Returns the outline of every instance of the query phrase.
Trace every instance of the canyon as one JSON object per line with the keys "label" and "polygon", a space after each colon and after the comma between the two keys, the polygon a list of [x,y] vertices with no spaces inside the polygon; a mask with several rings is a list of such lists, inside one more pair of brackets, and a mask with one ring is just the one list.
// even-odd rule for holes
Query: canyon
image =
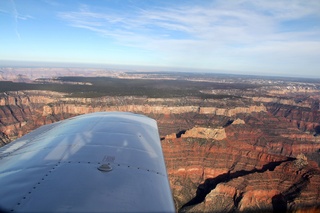
{"label": "canyon", "polygon": [[[73,96],[66,92],[35,90],[3,91],[0,95],[0,144],[4,145],[41,126],[82,114],[103,111],[124,111],[143,114],[156,120],[158,124],[165,161],[177,212],[222,212],[255,211],[280,212],[320,211],[320,86],[320,82],[303,82],[278,80],[270,83],[270,80],[251,80],[253,87],[239,88],[228,78],[208,79],[212,88],[197,88],[201,95],[190,95],[155,97],[144,95],[104,95],[99,97]],[[225,85],[225,88],[214,88],[218,84]],[[192,79],[195,81],[200,83],[205,79]],[[245,77],[242,81],[248,81]]]}

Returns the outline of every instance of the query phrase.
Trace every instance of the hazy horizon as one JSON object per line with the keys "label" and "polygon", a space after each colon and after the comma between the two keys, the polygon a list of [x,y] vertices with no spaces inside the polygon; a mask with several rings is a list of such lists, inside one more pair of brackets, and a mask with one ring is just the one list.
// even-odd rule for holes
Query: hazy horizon
{"label": "hazy horizon", "polygon": [[244,71],[240,71],[220,70],[200,69],[181,67],[174,67],[146,66],[132,65],[110,64],[100,64],[78,63],[56,62],[43,62],[21,61],[6,61],[0,60],[0,68],[43,68],[63,68],[68,69],[68,68],[91,69],[103,69],[109,71],[135,72],[167,72],[196,73],[202,74],[235,75],[246,76],[269,77],[292,78],[303,78],[310,79],[315,78],[320,80],[320,76],[306,76],[302,74],[300,75],[288,74],[284,74],[278,73],[280,74],[259,73],[247,73]]}
{"label": "hazy horizon", "polygon": [[165,69],[202,71],[250,75],[313,77],[320,78],[320,2],[316,0],[305,1],[299,0],[290,1],[286,0],[273,1],[253,0],[230,1],[220,0],[201,1],[197,0],[158,1],[154,0],[91,1],[85,0],[68,1],[54,0],[2,0],[0,4],[0,17],[3,21],[0,37],[0,60],[4,63],[30,64],[34,63],[53,64],[75,64],[101,66],[119,65],[123,67],[149,67]]}

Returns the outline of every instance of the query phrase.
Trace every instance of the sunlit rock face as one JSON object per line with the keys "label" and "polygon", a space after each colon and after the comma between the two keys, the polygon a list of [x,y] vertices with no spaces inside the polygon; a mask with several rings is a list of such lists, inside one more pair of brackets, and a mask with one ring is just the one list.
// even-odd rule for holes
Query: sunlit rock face
{"label": "sunlit rock face", "polygon": [[227,139],[221,141],[215,140],[206,140],[194,138],[188,138],[168,139],[163,141],[163,147],[169,175],[177,209],[182,212],[195,211],[213,211],[222,212],[240,210],[240,211],[253,210],[270,210],[284,208],[288,210],[296,210],[304,207],[319,206],[319,194],[320,174],[318,165],[315,162],[304,159],[305,163],[298,163],[297,157],[289,157],[282,155],[270,154],[262,148],[252,146],[243,141],[236,141],[232,138],[228,139],[228,129],[227,132]]}
{"label": "sunlit rock face", "polygon": [[65,94],[45,91],[20,91],[0,94],[0,144],[5,144],[27,133],[40,126],[82,114],[103,111],[126,111],[144,114],[157,120],[168,173],[177,211],[185,212],[192,211],[222,212],[243,211],[292,211],[315,210],[320,207],[320,170],[318,165],[320,157],[320,116],[318,96],[307,94],[308,98],[295,101],[293,92],[289,94],[284,91],[270,91],[265,95],[247,96],[241,93],[236,94],[243,97],[236,99],[203,99],[194,97],[178,98],[154,98],[127,96],[117,97],[83,98],[73,98],[65,96]]}

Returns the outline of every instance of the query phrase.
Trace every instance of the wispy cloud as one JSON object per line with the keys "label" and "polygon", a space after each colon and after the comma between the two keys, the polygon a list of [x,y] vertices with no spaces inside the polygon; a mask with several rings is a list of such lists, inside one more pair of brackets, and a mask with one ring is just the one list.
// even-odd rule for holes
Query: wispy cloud
{"label": "wispy cloud", "polygon": [[56,6],[61,6],[62,5],[61,2],[60,2],[53,0],[42,0],[43,2],[51,6],[58,7]]}
{"label": "wispy cloud", "polygon": [[16,7],[14,0],[11,0],[11,2],[13,10],[13,16],[15,23],[15,30],[17,37],[21,40],[20,34],[18,30],[18,21],[19,15],[17,10]]}
{"label": "wispy cloud", "polygon": [[245,54],[249,58],[251,53],[265,58],[271,54],[277,54],[279,58],[289,60],[288,55],[298,57],[303,54],[294,48],[302,48],[304,53],[314,54],[320,46],[320,23],[299,30],[299,26],[293,30],[286,26],[287,22],[301,22],[313,19],[320,21],[320,1],[314,0],[306,1],[294,0],[290,1],[284,0],[275,1],[253,0],[226,1],[221,0],[201,5],[177,5],[172,4],[170,8],[166,7],[152,7],[145,9],[136,8],[130,13],[108,10],[102,12],[94,9],[87,5],[82,5],[75,11],[60,12],[58,16],[72,26],[89,30],[114,40],[123,45],[159,51],[165,54],[168,61],[171,56],[176,60],[184,60],[189,59],[194,61],[200,58],[207,63],[219,63],[223,58],[232,57],[241,60]]}
{"label": "wispy cloud", "polygon": [[33,17],[29,15],[23,15],[18,12],[16,5],[14,0],[10,0],[11,6],[11,10],[9,11],[4,10],[0,10],[0,12],[8,14],[11,14],[13,18],[14,22],[14,28],[16,36],[21,40],[21,36],[18,29],[18,24],[19,20],[22,20],[33,19]]}

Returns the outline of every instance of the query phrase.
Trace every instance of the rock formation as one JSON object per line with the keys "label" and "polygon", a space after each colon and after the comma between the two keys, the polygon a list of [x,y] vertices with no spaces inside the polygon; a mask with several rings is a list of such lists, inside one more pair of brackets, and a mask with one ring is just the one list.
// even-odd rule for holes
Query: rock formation
{"label": "rock formation", "polygon": [[253,91],[244,92],[238,91],[232,91],[243,98],[233,99],[205,99],[196,97],[176,98],[153,98],[128,96],[116,97],[84,98],[72,98],[60,93],[44,91],[30,91],[8,92],[0,94],[0,143],[5,144],[25,134],[42,125],[86,113],[102,111],[127,111],[144,114],[157,120],[161,137],[162,145],[176,207],[180,212],[197,211],[220,212],[268,210],[266,211],[294,211],[308,209],[320,209],[320,171],[319,166],[320,160],[320,123],[319,96],[316,89],[306,93],[302,89],[298,95],[292,92],[277,92],[273,89],[269,90],[260,90],[258,95]]}

